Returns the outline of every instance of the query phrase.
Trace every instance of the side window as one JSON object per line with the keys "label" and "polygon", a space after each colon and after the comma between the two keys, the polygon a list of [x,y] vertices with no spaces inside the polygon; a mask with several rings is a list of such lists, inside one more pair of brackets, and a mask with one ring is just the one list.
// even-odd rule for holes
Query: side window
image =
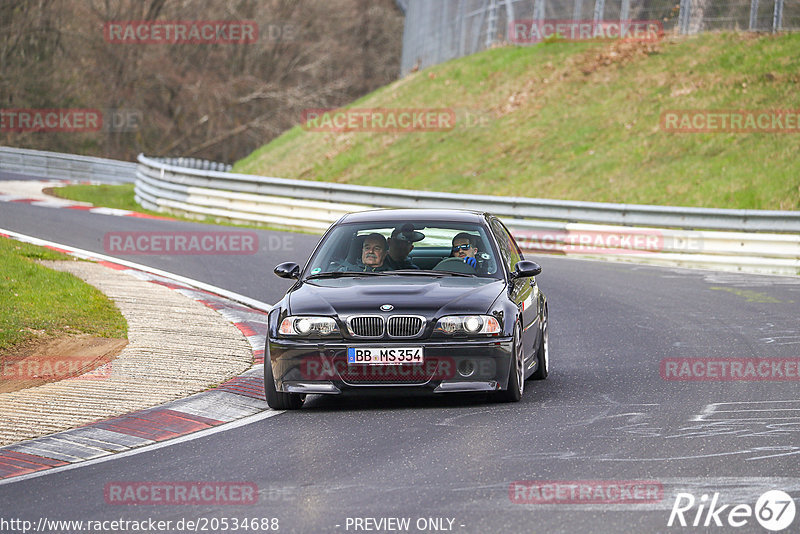
{"label": "side window", "polygon": [[522,255],[516,243],[506,229],[499,220],[493,219],[491,222],[492,229],[498,242],[499,248],[508,272],[512,272],[516,263],[522,259]]}
{"label": "side window", "polygon": [[515,260],[514,265],[516,265],[516,262],[523,260],[524,256],[517,243],[513,236],[507,228],[501,222],[501,226],[505,229],[508,236],[509,242],[511,249],[516,256],[517,259]]}

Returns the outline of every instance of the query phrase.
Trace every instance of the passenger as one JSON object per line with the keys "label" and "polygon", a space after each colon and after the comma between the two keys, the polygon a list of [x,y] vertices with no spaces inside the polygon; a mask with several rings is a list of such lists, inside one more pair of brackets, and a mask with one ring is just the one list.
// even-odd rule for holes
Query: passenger
{"label": "passenger", "polygon": [[386,265],[392,270],[409,269],[421,269],[408,259],[408,254],[412,251],[414,247],[413,243],[424,239],[424,234],[415,230],[412,224],[406,224],[401,227],[395,228],[388,240],[388,254],[385,260]]}
{"label": "passenger", "polygon": [[378,233],[373,233],[366,236],[363,243],[362,248],[361,258],[353,265],[346,266],[343,270],[365,272],[371,272],[386,271],[391,269],[385,262],[388,250],[386,238],[382,235]]}

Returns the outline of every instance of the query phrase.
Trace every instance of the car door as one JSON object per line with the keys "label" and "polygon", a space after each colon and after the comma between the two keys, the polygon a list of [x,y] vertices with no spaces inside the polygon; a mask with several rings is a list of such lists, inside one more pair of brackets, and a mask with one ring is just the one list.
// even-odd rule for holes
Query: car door
{"label": "car door", "polygon": [[[532,364],[532,359],[535,355],[533,348],[538,341],[539,333],[538,287],[534,277],[527,278],[509,279],[509,298],[518,306],[522,320],[522,340],[525,353],[525,358],[529,365]],[[509,274],[514,271],[514,265],[524,258],[518,246],[508,230],[498,219],[493,218],[490,223],[494,234],[497,241],[505,268]]]}

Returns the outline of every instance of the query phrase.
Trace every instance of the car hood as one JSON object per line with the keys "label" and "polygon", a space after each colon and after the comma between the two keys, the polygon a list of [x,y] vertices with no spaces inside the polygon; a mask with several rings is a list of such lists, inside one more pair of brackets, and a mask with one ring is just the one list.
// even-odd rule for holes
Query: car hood
{"label": "car hood", "polygon": [[394,306],[389,314],[416,314],[431,318],[449,314],[472,313],[487,313],[492,304],[505,287],[505,281],[491,278],[436,277],[408,276],[397,275],[358,278],[319,279],[302,283],[289,294],[289,312],[294,315],[337,315],[344,317],[356,314],[381,314],[380,306],[387,304]]}

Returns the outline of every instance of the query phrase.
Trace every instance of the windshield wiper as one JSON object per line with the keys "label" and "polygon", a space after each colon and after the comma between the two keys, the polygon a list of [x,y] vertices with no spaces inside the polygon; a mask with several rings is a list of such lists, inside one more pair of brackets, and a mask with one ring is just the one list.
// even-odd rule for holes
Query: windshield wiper
{"label": "windshield wiper", "polygon": [[439,271],[415,269],[401,269],[403,270],[386,271],[384,272],[406,275],[416,275],[440,277],[448,275],[452,276],[471,277],[478,277],[478,274],[467,273],[463,273],[448,271]]}
{"label": "windshield wiper", "polygon": [[309,276],[305,278],[305,280],[320,279],[336,278],[348,276],[353,276],[355,277],[360,276],[383,275],[387,272],[380,272],[366,271],[362,272],[346,271],[337,271],[335,272],[327,272],[314,274]]}
{"label": "windshield wiper", "polygon": [[401,270],[381,271],[346,271],[326,272],[310,275],[303,280],[328,279],[346,277],[375,276],[410,275],[438,277],[450,276],[463,277],[480,277],[476,274],[455,272],[447,271],[439,271],[408,269]]}
{"label": "windshield wiper", "polygon": [[439,271],[435,271],[415,269],[399,269],[397,270],[383,271],[394,274],[411,275],[437,276],[442,276],[446,273]]}

